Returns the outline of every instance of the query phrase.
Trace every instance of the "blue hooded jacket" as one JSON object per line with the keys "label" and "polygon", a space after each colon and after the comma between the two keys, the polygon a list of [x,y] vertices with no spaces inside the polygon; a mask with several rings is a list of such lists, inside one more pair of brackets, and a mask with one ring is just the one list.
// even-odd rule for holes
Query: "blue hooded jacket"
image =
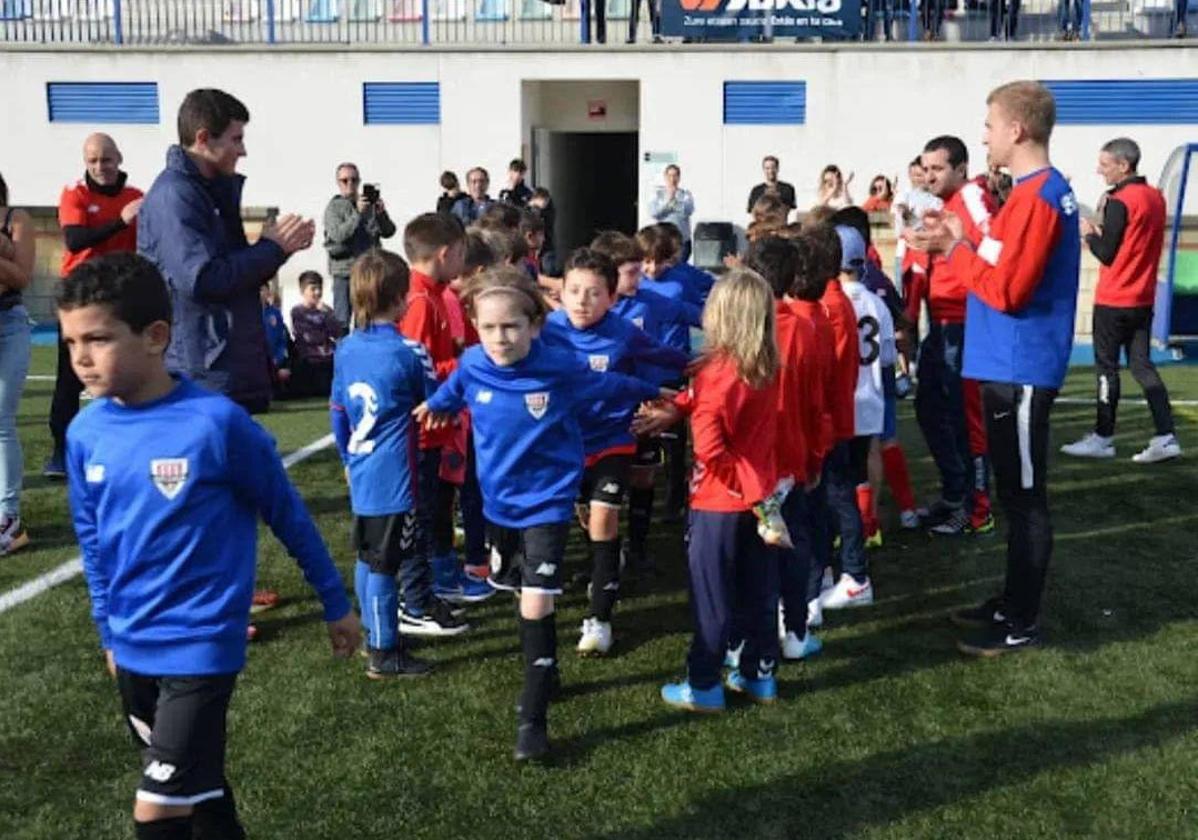
{"label": "blue hooded jacket", "polygon": [[172,299],[172,337],[165,359],[170,370],[188,375],[199,384],[222,393],[242,405],[270,401],[271,386],[259,291],[288,258],[275,242],[264,239],[248,246],[240,215],[243,175],[205,178],[180,145],[167,150],[166,167],[146,194],[138,218],[138,252],[155,264],[166,279]]}

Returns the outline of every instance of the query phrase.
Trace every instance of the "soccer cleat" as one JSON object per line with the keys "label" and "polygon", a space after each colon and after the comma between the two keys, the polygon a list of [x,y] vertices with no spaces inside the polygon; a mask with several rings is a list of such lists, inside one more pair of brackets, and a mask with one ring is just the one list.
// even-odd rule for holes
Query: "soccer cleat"
{"label": "soccer cleat", "polygon": [[1152,437],[1147,447],[1132,457],[1133,462],[1141,464],[1149,464],[1178,458],[1183,454],[1179,443],[1173,434]]}
{"label": "soccer cleat", "polygon": [[743,650],[744,644],[743,640],[737,647],[727,647],[724,660],[724,667],[734,670],[738,669],[739,665],[740,656]]}
{"label": "soccer cleat", "polygon": [[725,711],[725,702],[723,686],[719,684],[707,689],[694,689],[687,680],[679,683],[666,684],[661,690],[662,700],[668,705],[689,711],[700,713],[719,713]]}
{"label": "soccer cleat", "polygon": [[748,679],[738,670],[733,670],[725,677],[725,687],[731,691],[747,696],[753,701],[760,704],[771,704],[777,702],[777,685],[776,680],[772,675],[764,678]]}
{"label": "soccer cleat", "polygon": [[930,529],[950,518],[954,512],[962,508],[961,503],[953,504],[939,499],[928,508],[918,510],[917,514],[920,519],[920,525],[926,529]]}
{"label": "soccer cleat", "polygon": [[996,529],[996,522],[992,514],[986,514],[986,516],[978,521],[974,521],[971,516],[971,521],[968,528],[969,533],[977,535],[983,535],[993,533]]}
{"label": "soccer cleat", "polygon": [[433,668],[429,663],[411,656],[397,648],[389,650],[370,648],[368,652],[368,661],[366,676],[373,680],[385,680],[389,679],[427,676]]}
{"label": "soccer cleat", "polygon": [[486,600],[494,595],[496,590],[490,585],[486,579],[480,578],[464,570],[459,570],[457,581],[457,590],[453,595],[439,596],[450,603],[469,604],[481,602]]}
{"label": "soccer cleat", "polygon": [[48,458],[44,464],[42,472],[43,477],[53,480],[64,480],[66,476],[65,458],[63,452],[56,447],[52,455]]}
{"label": "soccer cleat", "polygon": [[807,632],[801,640],[794,632],[787,632],[780,642],[783,659],[794,661],[806,659],[819,653],[823,647],[823,642],[811,632]]}
{"label": "soccer cleat", "polygon": [[493,589],[512,592],[517,594],[521,591],[522,585],[521,570],[517,564],[508,562],[503,564],[497,571],[493,566],[490,574],[487,578],[487,582]]}
{"label": "soccer cleat", "polygon": [[1102,437],[1092,431],[1076,442],[1062,446],[1060,450],[1063,454],[1078,457],[1105,459],[1115,457],[1116,451],[1111,437]]}
{"label": "soccer cleat", "polygon": [[821,593],[831,589],[835,586],[835,579],[831,567],[824,567],[820,589]]}
{"label": "soccer cleat", "polygon": [[406,635],[429,636],[455,636],[467,631],[470,625],[459,617],[454,615],[448,604],[434,597],[430,609],[426,612],[418,614],[411,612],[405,607],[399,609],[399,631]]}
{"label": "soccer cleat", "polygon": [[964,654],[987,658],[992,658],[1038,646],[1040,639],[1038,628],[1016,628],[1009,623],[995,624],[974,638],[958,641],[957,648]]}
{"label": "soccer cleat", "polygon": [[601,621],[593,617],[588,617],[582,622],[581,635],[576,650],[579,655],[586,657],[605,656],[611,649],[613,642],[611,623]]}
{"label": "soccer cleat", "polygon": [[821,595],[820,604],[823,609],[839,609],[843,608],[867,606],[873,604],[873,594],[872,583],[868,578],[860,584],[850,575],[846,573],[841,575],[840,579],[834,587]]}
{"label": "soccer cleat", "polygon": [[280,597],[276,591],[267,589],[254,590],[250,611],[251,615],[257,614],[272,609],[278,605],[280,601]]}
{"label": "soccer cleat", "polygon": [[967,628],[988,628],[992,626],[1005,624],[1006,618],[1003,609],[1003,598],[996,596],[976,606],[955,611],[950,616],[950,621],[957,626]]}
{"label": "soccer cleat", "polygon": [[22,526],[20,518],[0,518],[0,556],[13,553],[27,546],[30,542],[27,532]]}
{"label": "soccer cleat", "polygon": [[807,628],[817,628],[822,626],[823,620],[823,616],[822,605],[818,597],[808,602],[807,611]]}
{"label": "soccer cleat", "polygon": [[535,761],[545,758],[549,752],[549,744],[546,726],[541,723],[523,722],[518,725],[516,744],[513,753],[515,761]]}
{"label": "soccer cleat", "polygon": [[881,529],[877,528],[873,533],[866,537],[864,544],[864,548],[871,549],[881,548],[883,545],[883,535]]}
{"label": "soccer cleat", "polygon": [[937,536],[960,536],[966,533],[969,527],[969,516],[963,508],[957,508],[951,512],[947,518],[928,529],[930,533]]}
{"label": "soccer cleat", "polygon": [[900,512],[899,520],[900,526],[903,530],[917,530],[920,526],[920,518],[917,512],[913,510],[906,510]]}

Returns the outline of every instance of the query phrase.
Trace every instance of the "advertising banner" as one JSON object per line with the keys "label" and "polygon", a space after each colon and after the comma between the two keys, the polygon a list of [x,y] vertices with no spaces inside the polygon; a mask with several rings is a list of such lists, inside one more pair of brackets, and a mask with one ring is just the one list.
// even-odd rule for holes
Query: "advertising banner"
{"label": "advertising banner", "polygon": [[858,0],[662,0],[662,34],[668,36],[723,41],[766,37],[843,39],[856,37],[861,29],[862,5]]}

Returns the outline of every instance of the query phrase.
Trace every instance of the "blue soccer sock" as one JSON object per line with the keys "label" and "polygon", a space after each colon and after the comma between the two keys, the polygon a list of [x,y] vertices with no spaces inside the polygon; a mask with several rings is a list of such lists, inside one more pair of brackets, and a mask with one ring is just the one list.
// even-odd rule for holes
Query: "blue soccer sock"
{"label": "blue soccer sock", "polygon": [[368,577],[366,589],[367,595],[364,611],[371,647],[382,650],[394,649],[398,642],[398,588],[394,575],[379,574],[371,572]]}
{"label": "blue soccer sock", "polygon": [[363,628],[366,635],[367,645],[371,647],[369,626],[367,622],[367,584],[370,573],[370,566],[359,558],[355,565],[354,591],[358,602]]}

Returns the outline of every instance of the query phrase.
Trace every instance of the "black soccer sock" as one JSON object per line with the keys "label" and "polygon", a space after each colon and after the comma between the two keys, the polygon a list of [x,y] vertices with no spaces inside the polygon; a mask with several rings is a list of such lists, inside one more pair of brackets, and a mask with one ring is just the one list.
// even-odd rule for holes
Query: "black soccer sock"
{"label": "black soccer sock", "polygon": [[610,622],[613,609],[617,599],[620,582],[620,547],[619,540],[592,542],[593,557],[590,602],[591,615],[602,622]]}
{"label": "black soccer sock", "polygon": [[194,840],[245,840],[246,834],[237,817],[236,805],[232,790],[226,780],[224,787],[224,794],[221,798],[210,799],[196,805],[193,812],[194,830]]}
{"label": "black soccer sock", "polygon": [[135,822],[135,840],[192,840],[192,833],[193,821],[191,816],[185,816],[147,822]]}
{"label": "black soccer sock", "polygon": [[555,616],[551,614],[539,620],[521,619],[521,638],[525,662],[525,678],[520,704],[520,721],[545,725],[550,697],[553,690],[557,646]]}
{"label": "black soccer sock", "polygon": [[644,556],[652,518],[654,495],[654,487],[632,487],[630,491],[628,535],[630,552],[639,558]]}

